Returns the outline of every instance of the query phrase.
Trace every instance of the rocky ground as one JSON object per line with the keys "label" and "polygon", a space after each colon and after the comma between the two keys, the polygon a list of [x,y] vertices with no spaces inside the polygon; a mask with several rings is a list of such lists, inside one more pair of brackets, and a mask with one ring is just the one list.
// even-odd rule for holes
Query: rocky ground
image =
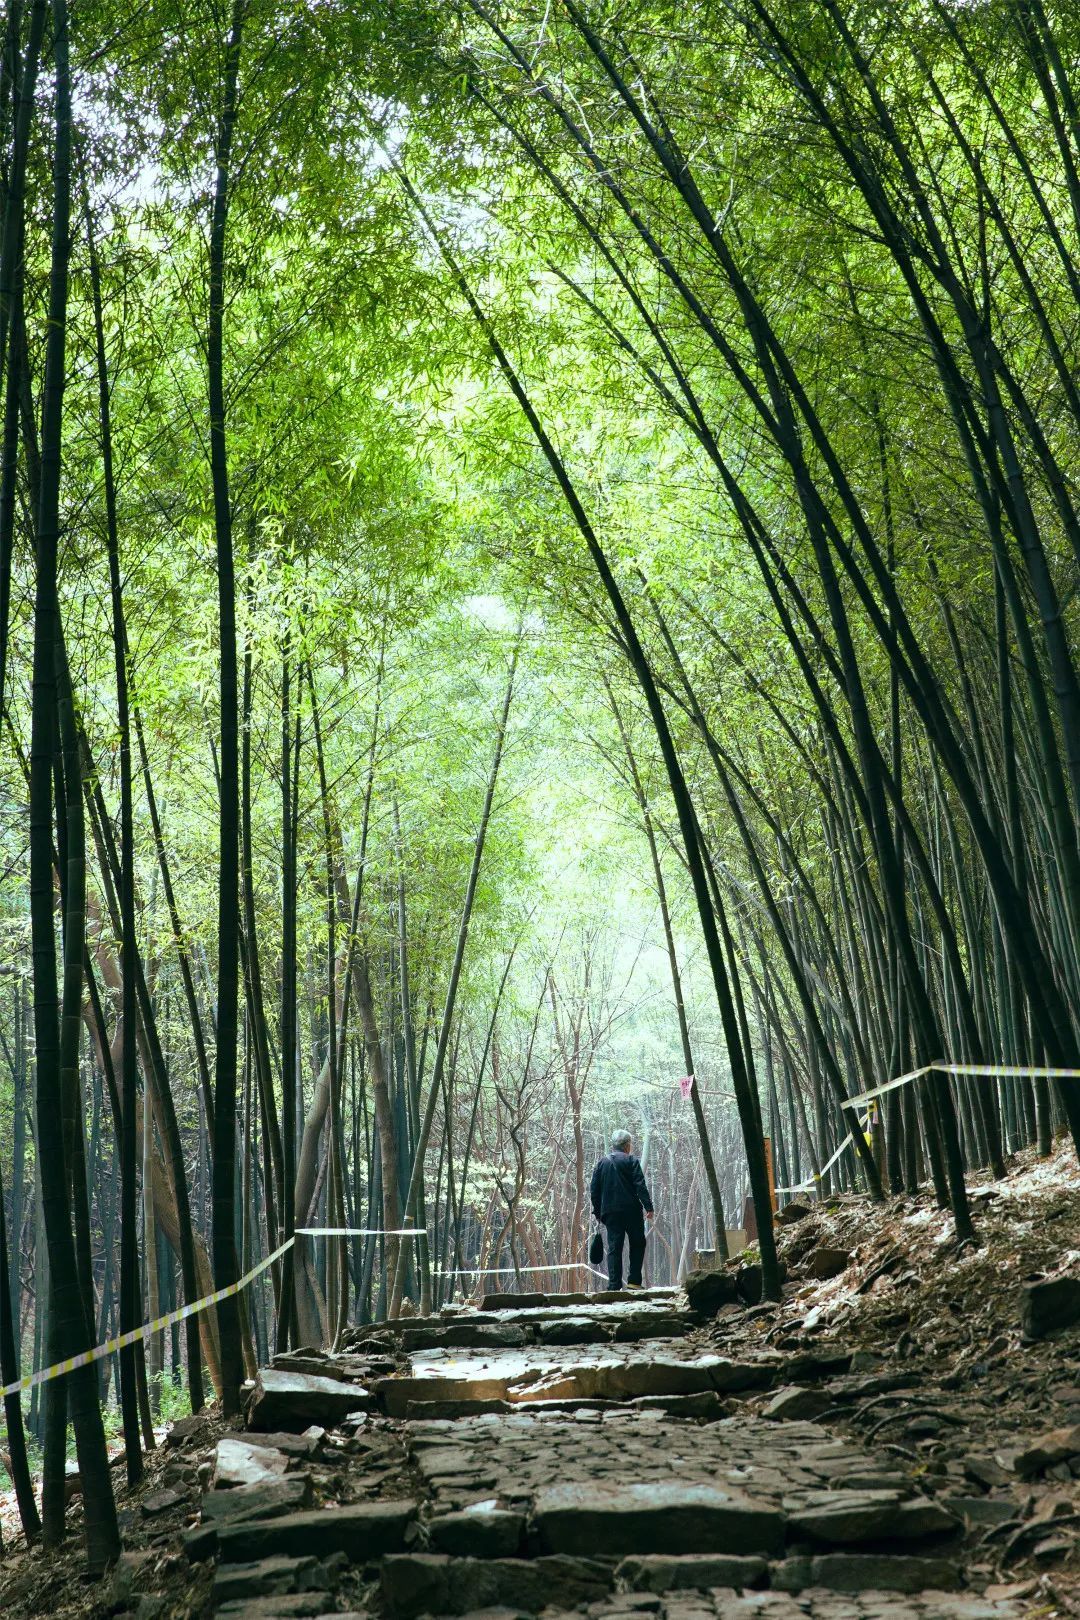
{"label": "rocky ground", "polygon": [[277,1358],[252,1391],[244,1427],[229,1431],[212,1412],[175,1425],[138,1492],[120,1490],[126,1554],[104,1583],[82,1580],[77,1545],[58,1558],[12,1546],[0,1571],[0,1613],[7,1617],[263,1620],[337,1615],[412,1620],[422,1615],[587,1616],[589,1620],[724,1620],[759,1615],[785,1620],[1017,1620],[1023,1616],[1080,1615],[1080,1174],[1064,1149],[1049,1162],[1018,1164],[1006,1182],[976,1189],[980,1246],[957,1251],[947,1220],[926,1198],[876,1211],[856,1198],[786,1211],[780,1245],[788,1274],[781,1306],[758,1304],[759,1276],[746,1262],[691,1281],[686,1294],[501,1296],[432,1319],[358,1331],[340,1356],[308,1351]]}

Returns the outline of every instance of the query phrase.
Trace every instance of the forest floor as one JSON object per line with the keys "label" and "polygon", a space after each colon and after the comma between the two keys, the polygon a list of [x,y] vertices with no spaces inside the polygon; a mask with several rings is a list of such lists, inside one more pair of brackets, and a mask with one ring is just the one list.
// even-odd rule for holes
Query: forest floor
{"label": "forest floor", "polygon": [[[797,1620],[993,1620],[1080,1615],[1080,1323],[1080,1283],[1080,1169],[1064,1145],[1049,1160],[1017,1159],[1004,1183],[974,1185],[979,1246],[957,1249],[948,1219],[925,1197],[877,1208],[847,1197],[785,1217],[779,1240],[788,1275],[781,1306],[727,1302],[704,1320],[681,1293],[500,1297],[432,1319],[357,1331],[341,1356],[296,1351],[260,1377],[244,1428],[227,1429],[213,1411],[175,1424],[136,1492],[117,1481],[126,1553],[103,1583],[82,1576],[75,1502],[69,1551],[48,1557],[9,1539],[0,1575],[0,1613],[7,1617],[263,1620],[336,1615],[411,1620],[426,1614],[631,1620]],[[754,1297],[755,1270],[731,1265],[743,1299]]]}

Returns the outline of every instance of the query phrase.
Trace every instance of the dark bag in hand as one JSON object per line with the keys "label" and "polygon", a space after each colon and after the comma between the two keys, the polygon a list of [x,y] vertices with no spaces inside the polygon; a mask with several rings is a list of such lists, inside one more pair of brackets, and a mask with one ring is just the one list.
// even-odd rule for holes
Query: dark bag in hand
{"label": "dark bag in hand", "polygon": [[589,1260],[592,1265],[599,1266],[604,1256],[604,1237],[602,1231],[596,1230],[589,1247]]}

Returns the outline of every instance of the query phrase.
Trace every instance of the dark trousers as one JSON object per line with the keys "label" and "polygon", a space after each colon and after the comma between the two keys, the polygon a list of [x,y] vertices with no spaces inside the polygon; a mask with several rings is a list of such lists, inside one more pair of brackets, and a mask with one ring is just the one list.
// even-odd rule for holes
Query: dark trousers
{"label": "dark trousers", "polygon": [[639,1208],[636,1214],[615,1214],[604,1217],[603,1223],[607,1234],[607,1265],[609,1289],[614,1290],[622,1289],[623,1283],[622,1273],[624,1240],[629,1240],[629,1262],[628,1283],[641,1285],[642,1279],[642,1268],[646,1243],[643,1212]]}

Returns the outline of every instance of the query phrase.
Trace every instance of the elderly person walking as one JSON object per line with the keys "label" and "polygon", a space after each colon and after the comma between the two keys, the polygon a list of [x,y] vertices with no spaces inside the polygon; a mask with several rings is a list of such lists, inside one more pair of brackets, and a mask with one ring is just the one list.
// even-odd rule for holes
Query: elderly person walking
{"label": "elderly person walking", "polygon": [[632,1155],[633,1141],[630,1132],[618,1129],[611,1137],[611,1152],[599,1160],[593,1172],[590,1191],[592,1207],[596,1220],[605,1226],[607,1237],[606,1247],[609,1289],[622,1289],[623,1245],[629,1239],[629,1267],[626,1287],[639,1290],[642,1286],[642,1267],[646,1242],[645,1219],[653,1219],[654,1209],[639,1159]]}

